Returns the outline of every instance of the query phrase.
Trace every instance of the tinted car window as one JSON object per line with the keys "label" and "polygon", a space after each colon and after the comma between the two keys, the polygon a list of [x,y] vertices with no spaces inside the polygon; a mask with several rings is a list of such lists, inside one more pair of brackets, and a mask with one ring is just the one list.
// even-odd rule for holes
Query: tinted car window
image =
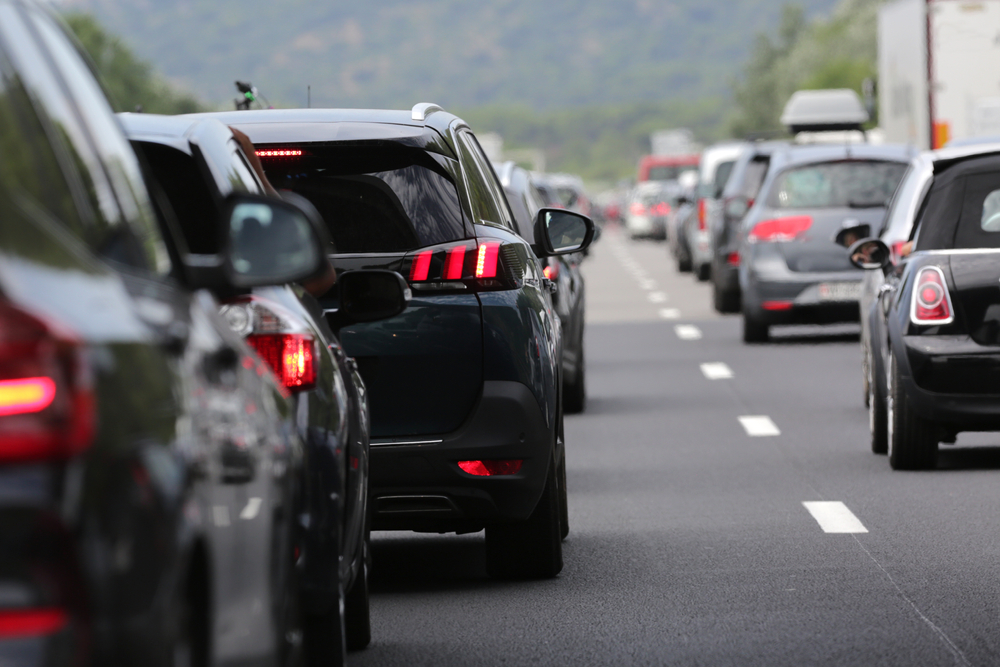
{"label": "tinted car window", "polygon": [[874,207],[883,205],[893,193],[906,168],[906,164],[880,161],[844,161],[806,165],[789,169],[777,177],[768,200],[768,205],[774,208]]}
{"label": "tinted car window", "polygon": [[512,228],[512,223],[509,216],[505,213],[506,203],[498,198],[498,192],[491,186],[494,179],[492,170],[486,162],[477,143],[470,133],[462,132],[459,136],[459,150],[469,183],[470,194],[474,214],[477,218],[477,222],[490,222]]}
{"label": "tinted car window", "polygon": [[961,248],[1000,247],[1000,173],[991,172],[969,175],[965,180],[965,187],[961,215],[958,224],[954,247]]}
{"label": "tinted car window", "polygon": [[[455,183],[422,151],[367,148],[363,150],[345,147],[324,150],[314,149],[311,157],[295,162],[264,161],[264,166],[269,179],[276,188],[292,190],[308,198],[323,216],[330,230],[334,252],[345,253],[403,252],[417,248],[467,238]],[[363,153],[365,162],[358,162]]]}
{"label": "tinted car window", "polygon": [[756,198],[767,172],[769,162],[768,158],[762,157],[751,161],[746,167],[742,183],[740,185],[739,194],[748,198],[752,199]]}
{"label": "tinted car window", "polygon": [[719,164],[717,167],[714,178],[714,197],[720,197],[723,191],[735,164],[735,161],[727,161]]}

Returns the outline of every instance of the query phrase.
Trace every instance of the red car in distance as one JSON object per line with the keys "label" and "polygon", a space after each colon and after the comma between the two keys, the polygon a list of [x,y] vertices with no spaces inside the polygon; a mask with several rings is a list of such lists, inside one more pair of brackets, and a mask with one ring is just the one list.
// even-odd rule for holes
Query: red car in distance
{"label": "red car in distance", "polygon": [[647,155],[640,158],[637,182],[652,181],[663,181],[676,180],[682,172],[698,168],[700,163],[700,154],[681,154],[679,155]]}

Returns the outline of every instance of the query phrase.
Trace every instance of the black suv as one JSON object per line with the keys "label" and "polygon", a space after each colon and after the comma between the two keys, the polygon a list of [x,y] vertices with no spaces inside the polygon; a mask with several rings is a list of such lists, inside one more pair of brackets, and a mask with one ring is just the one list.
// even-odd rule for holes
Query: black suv
{"label": "black suv", "polygon": [[[308,278],[323,266],[321,228],[296,206],[247,194],[230,196],[223,207],[224,249],[216,267],[188,265],[182,239],[155,217],[138,163],[95,78],[51,10],[34,3],[0,0],[0,465],[0,582],[0,664],[30,665],[287,664],[298,641],[294,511],[303,450],[284,391],[246,344],[221,321],[209,286],[247,288]],[[271,225],[250,238],[250,220],[268,215]],[[291,240],[274,254],[276,239]]]}
{"label": "black suv", "polygon": [[[332,238],[331,257],[338,271],[362,268],[390,269],[407,276],[415,296],[400,317],[343,330],[340,341],[357,362],[370,392],[372,423],[371,483],[374,497],[373,529],[472,532],[486,528],[488,568],[494,576],[555,576],[562,567],[561,539],[568,530],[561,400],[561,328],[539,257],[577,252],[588,246],[595,232],[590,218],[564,210],[541,209],[532,240],[519,237],[505,195],[490,164],[466,123],[435,105],[421,103],[410,111],[320,110],[270,110],[212,115],[250,135],[275,187],[289,189],[309,199],[326,219]],[[328,310],[340,306],[333,296],[320,300]]]}

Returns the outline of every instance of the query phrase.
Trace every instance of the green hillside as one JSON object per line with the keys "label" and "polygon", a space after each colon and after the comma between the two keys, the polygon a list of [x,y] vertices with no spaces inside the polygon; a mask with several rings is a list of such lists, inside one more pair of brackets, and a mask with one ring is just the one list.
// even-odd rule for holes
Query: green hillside
{"label": "green hillside", "polygon": [[[227,105],[235,94],[231,83],[238,78],[252,80],[275,106],[305,105],[307,85],[311,85],[315,106],[407,107],[423,99],[461,108],[516,104],[538,109],[691,100],[726,95],[758,32],[773,31],[779,20],[782,0],[574,0],[469,2],[464,0],[388,0],[366,3],[337,0],[285,0],[276,3],[257,0],[62,0],[65,9],[90,12],[160,72],[210,104]],[[808,16],[831,9],[835,0],[800,0]]]}

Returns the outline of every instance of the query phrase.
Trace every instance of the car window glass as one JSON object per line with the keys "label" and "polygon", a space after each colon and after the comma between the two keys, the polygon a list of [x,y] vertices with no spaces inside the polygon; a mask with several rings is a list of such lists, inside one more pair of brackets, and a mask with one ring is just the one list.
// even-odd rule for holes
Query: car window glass
{"label": "car window glass", "polygon": [[263,188],[252,169],[247,163],[246,159],[243,155],[241,150],[235,140],[230,140],[232,150],[230,157],[230,174],[229,179],[235,190],[247,192],[261,193]]}
{"label": "car window glass", "polygon": [[812,164],[789,169],[776,178],[767,203],[774,208],[880,207],[892,195],[906,168],[906,164],[880,161],[846,161],[842,162]]}
{"label": "car window glass", "polygon": [[965,186],[962,198],[962,207],[954,244],[954,248],[967,248],[996,247],[1000,246],[1000,172],[975,173],[965,177]]}
{"label": "car window glass", "polygon": [[508,227],[512,227],[509,217],[504,211],[506,204],[498,198],[497,193],[491,185],[494,179],[492,170],[485,164],[485,160],[474,138],[470,133],[462,132],[459,136],[459,151],[466,168],[469,191],[472,202],[473,212],[479,222],[488,222]]}
{"label": "car window glass", "polygon": [[996,232],[1000,231],[1000,190],[993,190],[984,199],[980,221],[982,230],[990,232]]}
{"label": "car window glass", "polygon": [[[68,134],[78,154],[92,153],[86,161],[98,187],[97,198],[105,214],[97,231],[96,250],[105,257],[119,263],[164,274],[170,271],[169,257],[155,220],[138,162],[119,125],[99,84],[63,32],[41,11],[30,8],[30,16],[62,76],[62,83],[72,91],[76,110],[84,119],[86,132],[81,128]],[[31,69],[41,69],[36,62]]]}
{"label": "car window glass", "polygon": [[735,161],[726,161],[719,164],[717,167],[714,178],[714,197],[720,197],[729,178],[735,164]]}
{"label": "car window glass", "polygon": [[0,161],[0,184],[9,194],[30,197],[33,205],[46,211],[65,225],[78,237],[85,238],[85,228],[77,209],[77,201],[46,133],[41,117],[33,108],[26,91],[4,54],[0,52]]}
{"label": "car window glass", "polygon": [[743,196],[752,199],[756,198],[766,175],[768,167],[768,158],[762,158],[753,160],[747,164],[739,192]]}
{"label": "car window glass", "polygon": [[889,232],[896,236],[904,237],[908,235],[913,222],[909,215],[913,208],[913,201],[922,182],[921,170],[912,165],[904,175],[892,197],[887,211],[877,235],[881,236]]}

